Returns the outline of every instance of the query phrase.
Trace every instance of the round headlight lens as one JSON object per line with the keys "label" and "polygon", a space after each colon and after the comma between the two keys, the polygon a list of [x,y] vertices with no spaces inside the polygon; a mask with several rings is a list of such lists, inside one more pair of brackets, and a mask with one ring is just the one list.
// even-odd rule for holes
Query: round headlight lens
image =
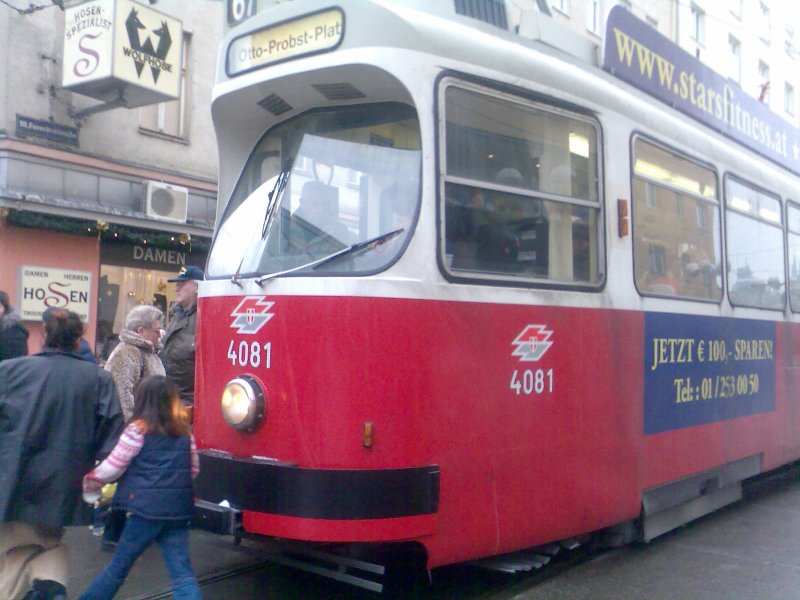
{"label": "round headlight lens", "polygon": [[256,381],[250,377],[245,376],[231,380],[225,387],[221,399],[221,407],[224,420],[232,427],[241,431],[253,431],[258,427],[264,418],[265,410],[264,394]]}

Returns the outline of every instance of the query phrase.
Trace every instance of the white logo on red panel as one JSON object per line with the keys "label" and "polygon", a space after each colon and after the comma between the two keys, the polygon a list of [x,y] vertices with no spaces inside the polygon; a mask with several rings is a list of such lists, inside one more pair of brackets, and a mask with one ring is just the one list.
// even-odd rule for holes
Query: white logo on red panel
{"label": "white logo on red panel", "polygon": [[531,324],[526,327],[511,344],[517,347],[512,351],[512,356],[518,356],[520,361],[525,362],[539,361],[554,342],[548,341],[554,332],[547,329],[546,325],[535,325]]}
{"label": "white logo on red panel", "polygon": [[236,329],[241,334],[256,334],[275,314],[268,311],[274,304],[274,302],[266,300],[266,296],[246,296],[231,314],[235,318],[230,326]]}

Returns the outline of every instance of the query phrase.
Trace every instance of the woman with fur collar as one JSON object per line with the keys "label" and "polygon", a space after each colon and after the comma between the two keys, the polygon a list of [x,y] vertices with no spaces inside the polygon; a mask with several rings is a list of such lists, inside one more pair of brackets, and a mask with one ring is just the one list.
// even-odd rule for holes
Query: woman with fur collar
{"label": "woman with fur collar", "polygon": [[140,305],[133,308],[126,317],[125,328],[120,334],[120,343],[111,354],[103,368],[111,373],[116,386],[125,420],[129,421],[133,413],[134,405],[134,390],[139,381],[150,375],[165,375],[164,366],[157,354],[161,347],[160,340],[162,335],[163,313],[158,308],[148,305]]}

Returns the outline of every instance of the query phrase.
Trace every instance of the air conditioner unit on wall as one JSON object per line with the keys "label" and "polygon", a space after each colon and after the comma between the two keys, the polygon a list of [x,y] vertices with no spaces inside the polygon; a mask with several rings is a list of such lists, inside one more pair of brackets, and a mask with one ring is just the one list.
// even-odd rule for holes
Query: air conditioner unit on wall
{"label": "air conditioner unit on wall", "polygon": [[147,181],[145,189],[145,213],[149,218],[177,223],[186,223],[188,204],[188,188],[155,181]]}

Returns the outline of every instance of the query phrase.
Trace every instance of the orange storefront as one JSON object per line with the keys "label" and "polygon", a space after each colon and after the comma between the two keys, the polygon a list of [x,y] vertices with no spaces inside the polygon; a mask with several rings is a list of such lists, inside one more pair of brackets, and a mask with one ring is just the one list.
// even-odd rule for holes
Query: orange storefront
{"label": "orange storefront", "polygon": [[80,314],[86,325],[85,338],[96,352],[108,336],[121,330],[126,313],[136,304],[148,303],[167,310],[175,288],[166,281],[186,263],[204,267],[216,211],[216,183],[39,145],[0,137],[0,289],[8,293],[13,307],[21,312],[24,326],[29,330],[29,353],[37,352],[42,346],[41,313],[49,306],[66,307]]}
{"label": "orange storefront", "polygon": [[[7,215],[0,219],[0,255],[2,259],[2,268],[0,268],[0,288],[8,293],[13,306],[18,310],[23,305],[22,270],[24,266],[50,268],[80,273],[87,272],[95,275],[99,270],[99,252],[97,240],[87,237],[83,237],[50,231],[44,231],[12,226],[7,224]],[[28,343],[30,353],[38,351],[42,344],[42,329],[40,320],[26,320],[24,324],[31,334]],[[86,322],[86,340],[94,340],[96,321],[91,316]],[[90,298],[97,298],[97,278],[93,276],[90,280]],[[56,296],[48,298],[51,303],[68,304],[63,297]]]}
{"label": "orange storefront", "polygon": [[68,233],[20,225],[13,222],[25,220],[20,212],[3,209],[0,213],[0,288],[9,294],[13,307],[19,311],[29,332],[29,353],[40,351],[42,343],[41,313],[49,306],[65,307],[80,314],[86,325],[85,337],[95,351],[99,351],[108,335],[121,332],[127,312],[137,304],[153,304],[166,312],[174,298],[174,286],[167,282],[185,263],[204,267],[207,241],[201,240],[189,242],[181,236],[104,224],[98,229],[96,223],[62,218],[49,218],[49,225],[83,232]]}

